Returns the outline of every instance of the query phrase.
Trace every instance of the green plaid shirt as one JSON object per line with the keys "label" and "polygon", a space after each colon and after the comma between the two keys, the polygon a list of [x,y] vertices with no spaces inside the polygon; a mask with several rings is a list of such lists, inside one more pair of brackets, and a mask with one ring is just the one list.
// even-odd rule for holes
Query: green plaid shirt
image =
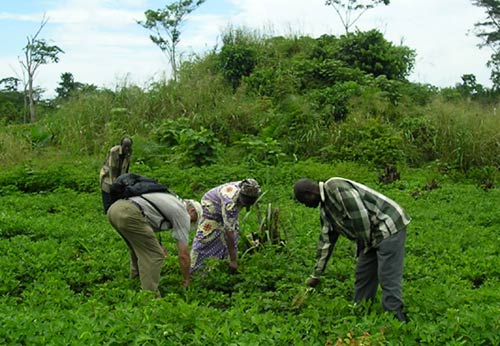
{"label": "green plaid shirt", "polygon": [[342,178],[332,178],[325,182],[320,182],[321,206],[320,215],[322,228],[317,248],[316,261],[313,277],[321,276],[332,253],[336,242],[340,234],[357,243],[358,253],[367,252],[371,249],[377,247],[381,241],[404,229],[411,219],[404,209],[395,202],[382,194],[354,181]]}

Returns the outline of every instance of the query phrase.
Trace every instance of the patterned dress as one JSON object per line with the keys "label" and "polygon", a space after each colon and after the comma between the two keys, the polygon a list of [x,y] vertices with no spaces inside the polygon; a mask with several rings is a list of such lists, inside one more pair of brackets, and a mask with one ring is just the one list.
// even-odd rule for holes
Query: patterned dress
{"label": "patterned dress", "polygon": [[191,252],[191,274],[203,265],[206,258],[210,258],[223,259],[228,258],[228,247],[226,239],[226,232],[233,231],[235,236],[235,251],[237,254],[237,248],[239,225],[238,221],[239,211],[237,206],[237,202],[240,189],[239,186],[239,181],[227,183],[214,188],[207,192],[202,198],[201,203],[203,211],[203,215],[199,224],[197,232],[193,241]]}

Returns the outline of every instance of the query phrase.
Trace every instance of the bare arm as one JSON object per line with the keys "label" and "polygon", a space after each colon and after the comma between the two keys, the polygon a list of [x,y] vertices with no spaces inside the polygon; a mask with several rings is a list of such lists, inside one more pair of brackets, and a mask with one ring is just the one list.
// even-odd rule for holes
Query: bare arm
{"label": "bare arm", "polygon": [[236,248],[234,231],[227,231],[226,234],[226,239],[228,248],[230,264],[229,264],[231,272],[232,271],[236,271],[237,269],[237,255]]}
{"label": "bare arm", "polygon": [[120,175],[121,171],[120,162],[119,151],[117,150],[111,150],[110,153],[108,162],[108,166],[110,170],[110,176],[111,182],[115,181],[118,176]]}
{"label": "bare arm", "polygon": [[190,271],[189,273],[190,265],[190,261],[189,250],[188,245],[178,241],[177,243],[178,251],[178,255],[181,272],[183,276],[184,279],[182,284],[185,288],[189,285],[190,277]]}

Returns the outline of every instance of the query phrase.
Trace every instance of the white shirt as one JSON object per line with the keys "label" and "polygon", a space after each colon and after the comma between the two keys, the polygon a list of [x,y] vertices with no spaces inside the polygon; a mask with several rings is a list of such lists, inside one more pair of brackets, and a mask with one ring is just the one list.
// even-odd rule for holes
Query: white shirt
{"label": "white shirt", "polygon": [[[137,196],[129,198],[131,200],[140,205],[151,225],[156,230],[167,230],[172,229],[172,236],[183,244],[188,244],[190,225],[191,223],[190,216],[182,199],[174,195],[167,193],[149,193],[142,196]],[[161,211],[159,212],[156,208],[157,208]]]}

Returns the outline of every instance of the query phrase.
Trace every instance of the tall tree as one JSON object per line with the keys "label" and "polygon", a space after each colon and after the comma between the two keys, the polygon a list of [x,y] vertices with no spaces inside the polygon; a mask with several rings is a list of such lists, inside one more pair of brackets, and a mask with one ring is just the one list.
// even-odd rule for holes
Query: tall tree
{"label": "tall tree", "polygon": [[138,24],[153,32],[150,38],[162,51],[167,54],[171,64],[173,80],[177,80],[177,74],[178,70],[177,61],[177,46],[180,41],[181,31],[181,27],[185,20],[186,16],[199,7],[206,0],[177,0],[168,5],[163,9],[145,11],[146,21],[138,21]]}
{"label": "tall tree", "polygon": [[500,89],[500,0],[474,0],[473,4],[480,7],[484,7],[486,11],[486,19],[482,22],[475,23],[476,35],[484,41],[478,46],[483,47],[489,47],[493,52],[487,64],[488,67],[492,69],[491,78],[495,89]]}
{"label": "tall tree", "polygon": [[44,39],[40,39],[39,36],[42,30],[49,20],[44,15],[39,28],[35,34],[27,37],[27,44],[23,49],[24,53],[24,57],[18,59],[22,67],[25,78],[25,91],[30,113],[30,121],[32,122],[36,121],[36,117],[34,95],[35,97],[34,82],[35,76],[37,71],[40,66],[52,62],[58,63],[59,59],[58,55],[65,52],[56,45],[49,45]]}
{"label": "tall tree", "polygon": [[71,94],[72,93],[79,90],[83,87],[83,83],[75,82],[73,74],[69,72],[66,72],[61,74],[61,80],[58,85],[59,85],[55,90],[57,93],[57,97],[60,99],[68,99]]}
{"label": "tall tree", "polygon": [[332,6],[340,18],[346,34],[350,31],[349,30],[359,19],[367,10],[371,9],[380,4],[388,5],[390,2],[390,0],[368,0],[364,1],[360,0],[326,0],[324,5]]}

